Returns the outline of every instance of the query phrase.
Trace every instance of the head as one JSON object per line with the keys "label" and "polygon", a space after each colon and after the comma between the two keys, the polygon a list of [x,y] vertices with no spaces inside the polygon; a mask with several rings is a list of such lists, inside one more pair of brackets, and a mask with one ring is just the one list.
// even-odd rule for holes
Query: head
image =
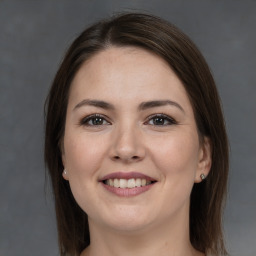
{"label": "head", "polygon": [[189,229],[191,243],[197,250],[214,254],[225,254],[221,223],[223,204],[226,191],[228,168],[228,142],[219,98],[215,84],[207,64],[201,54],[191,40],[178,29],[169,23],[159,18],[150,15],[140,14],[125,14],[98,23],[85,30],[73,43],[69,49],[55,77],[47,100],[46,119],[45,154],[45,159],[51,178],[55,200],[59,237],[59,244],[62,255],[71,254],[79,254],[90,242],[87,213],[77,203],[68,179],[62,176],[66,159],[65,144],[65,134],[67,134],[67,122],[70,104],[81,75],[82,70],[94,67],[93,63],[98,65],[105,55],[128,54],[134,58],[143,59],[162,64],[174,74],[188,100],[195,125],[199,148],[207,148],[210,155],[210,160],[206,169],[207,178],[202,182],[196,178],[190,194],[189,215],[190,225]]}

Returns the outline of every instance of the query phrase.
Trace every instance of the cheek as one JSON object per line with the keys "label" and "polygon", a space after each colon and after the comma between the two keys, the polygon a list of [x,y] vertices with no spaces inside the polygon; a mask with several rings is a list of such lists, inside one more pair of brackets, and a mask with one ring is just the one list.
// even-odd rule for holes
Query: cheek
{"label": "cheek", "polygon": [[90,208],[92,204],[92,199],[96,204],[100,204],[100,202],[97,202],[98,198],[91,197],[91,192],[89,191],[94,191],[96,186],[98,186],[98,170],[99,170],[106,151],[105,145],[91,136],[85,136],[85,134],[76,134],[76,136],[71,136],[67,133],[64,138],[65,160],[65,167],[68,171],[68,179],[72,193],[75,199],[82,209],[86,212],[91,212]]}
{"label": "cheek", "polygon": [[179,135],[177,132],[174,137],[170,136],[161,142],[158,147],[153,147],[156,149],[152,153],[152,157],[157,167],[161,172],[166,182],[170,183],[174,186],[181,184],[191,187],[193,185],[196,173],[198,161],[199,143],[197,139],[197,134],[191,133],[185,134],[183,133]]}
{"label": "cheek", "polygon": [[182,136],[176,136],[162,143],[162,146],[157,149],[154,154],[155,156],[155,162],[157,166],[161,173],[163,182],[161,192],[160,198],[162,198],[163,209],[166,209],[165,214],[169,215],[180,211],[178,210],[184,207],[188,207],[190,199],[191,191],[193,187],[195,180],[197,165],[198,154],[199,144],[195,138],[198,138],[195,136],[187,136],[183,134]]}
{"label": "cheek", "polygon": [[106,150],[102,141],[104,140],[98,140],[92,136],[87,136],[84,134],[76,134],[76,136],[71,136],[70,137],[68,133],[64,138],[65,160],[66,167],[70,175],[70,179],[79,179],[86,176],[89,177],[94,178],[95,173],[98,169],[102,159]]}

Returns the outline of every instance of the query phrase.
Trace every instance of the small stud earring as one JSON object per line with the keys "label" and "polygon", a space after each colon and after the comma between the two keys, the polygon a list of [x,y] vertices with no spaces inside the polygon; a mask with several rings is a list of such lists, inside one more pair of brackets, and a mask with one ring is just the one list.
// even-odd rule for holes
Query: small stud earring
{"label": "small stud earring", "polygon": [[65,168],[63,172],[65,176],[66,174],[67,176],[67,172]]}
{"label": "small stud earring", "polygon": [[207,177],[203,174],[200,175],[201,180],[203,180]]}

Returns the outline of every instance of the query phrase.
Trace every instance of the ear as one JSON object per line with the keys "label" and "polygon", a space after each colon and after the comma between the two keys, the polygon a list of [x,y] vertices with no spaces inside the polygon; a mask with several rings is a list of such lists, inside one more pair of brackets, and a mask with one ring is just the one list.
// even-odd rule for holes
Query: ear
{"label": "ear", "polygon": [[64,168],[62,173],[62,177],[66,180],[69,180],[68,173],[68,172],[65,167],[65,155],[62,155],[62,160]]}
{"label": "ear", "polygon": [[201,175],[203,174],[206,179],[210,171],[212,162],[212,154],[211,143],[210,138],[206,137],[204,137],[200,147],[199,153],[198,166],[196,173],[195,182],[196,183],[200,183],[202,180]]}
{"label": "ear", "polygon": [[66,180],[69,180],[68,175],[68,173],[66,169],[66,159],[64,150],[63,143],[61,143],[60,147],[61,153],[62,163],[64,168],[62,173],[62,177]]}

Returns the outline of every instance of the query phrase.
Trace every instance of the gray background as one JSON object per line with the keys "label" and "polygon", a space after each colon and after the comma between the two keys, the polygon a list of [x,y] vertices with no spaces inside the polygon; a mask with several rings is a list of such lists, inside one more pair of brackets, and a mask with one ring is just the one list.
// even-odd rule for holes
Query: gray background
{"label": "gray background", "polygon": [[202,51],[211,68],[217,83],[222,100],[231,144],[231,168],[228,200],[225,215],[225,229],[227,244],[232,256],[256,256],[256,250],[256,147],[256,50],[256,0],[230,1],[190,1],[165,1],[161,0],[129,1],[6,1],[0,1],[0,193],[0,256],[25,256],[58,255],[55,220],[51,194],[48,188],[44,191],[43,134],[43,106],[45,97],[64,52],[78,33],[88,25],[100,18],[108,16],[115,12],[133,9],[151,12],[173,22],[192,38]]}

